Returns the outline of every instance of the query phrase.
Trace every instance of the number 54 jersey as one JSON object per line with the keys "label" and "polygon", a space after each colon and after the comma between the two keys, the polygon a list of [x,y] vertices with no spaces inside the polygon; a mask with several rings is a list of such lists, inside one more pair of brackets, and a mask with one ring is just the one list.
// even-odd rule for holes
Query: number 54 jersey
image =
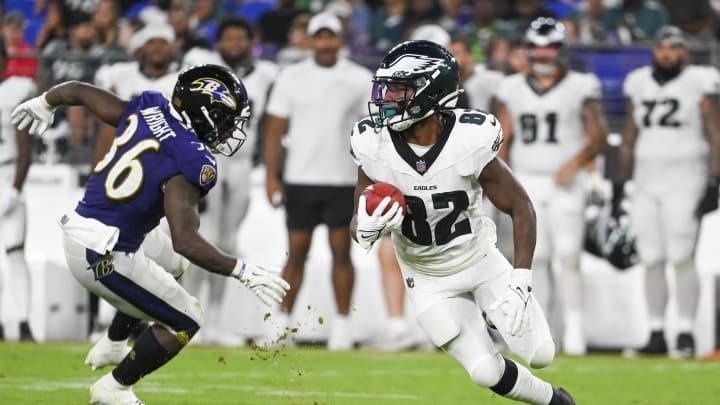
{"label": "number 54 jersey", "polygon": [[476,110],[455,109],[443,113],[446,124],[435,145],[428,147],[408,144],[403,135],[383,127],[379,132],[373,129],[372,118],[365,118],[354,125],[351,140],[352,153],[356,162],[371,180],[393,184],[404,194],[408,209],[400,232],[393,232],[393,238],[396,252],[401,261],[421,273],[436,276],[449,275],[464,270],[485,256],[496,240],[494,223],[482,213],[482,189],[477,179],[486,165],[495,158],[503,140],[502,128],[493,115]]}
{"label": "number 54 jersey", "polygon": [[119,228],[119,239],[113,250],[128,252],[136,252],[147,233],[157,226],[164,215],[164,182],[177,175],[183,175],[188,182],[198,187],[203,196],[215,185],[217,178],[216,160],[197,136],[182,125],[171,108],[168,100],[161,93],[147,91],[131,100],[120,121],[113,144],[105,156],[94,168],[88,181],[85,194],[76,207],[76,212],[84,217],[95,219],[106,225]]}

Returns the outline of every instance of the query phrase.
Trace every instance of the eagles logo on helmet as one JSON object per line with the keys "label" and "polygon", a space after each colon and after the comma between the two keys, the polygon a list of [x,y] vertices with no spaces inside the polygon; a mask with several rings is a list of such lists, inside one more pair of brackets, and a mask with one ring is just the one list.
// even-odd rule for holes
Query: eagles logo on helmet
{"label": "eagles logo on helmet", "polygon": [[379,117],[374,122],[376,132],[385,126],[395,131],[403,131],[409,128],[415,123],[441,110],[454,108],[459,94],[463,91],[459,87],[459,67],[454,57],[443,47],[433,42],[421,40],[403,42],[392,49],[384,56],[373,78],[372,98],[368,105],[370,115]]}
{"label": "eagles logo on helmet", "polygon": [[233,155],[242,145],[247,137],[242,127],[250,116],[249,100],[245,87],[239,78],[226,67],[208,64],[193,66],[180,73],[173,92],[172,105],[186,126],[192,129],[202,142],[214,153],[218,153],[228,156]]}

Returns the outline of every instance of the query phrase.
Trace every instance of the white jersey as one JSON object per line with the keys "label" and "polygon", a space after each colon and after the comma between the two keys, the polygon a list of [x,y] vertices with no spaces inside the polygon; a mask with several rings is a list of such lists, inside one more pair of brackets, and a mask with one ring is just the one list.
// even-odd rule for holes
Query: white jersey
{"label": "white jersey", "polygon": [[475,110],[455,109],[448,113],[448,124],[435,145],[419,158],[401,135],[384,128],[377,134],[373,128],[371,119],[367,118],[355,124],[351,138],[352,152],[357,163],[368,177],[375,182],[385,182],[395,185],[404,194],[408,208],[401,231],[392,232],[396,253],[403,263],[422,273],[435,276],[444,276],[464,270],[485,256],[496,240],[494,223],[482,214],[482,191],[478,179],[483,169],[497,154],[503,139],[502,130],[498,121],[493,115]]}
{"label": "white jersey", "polygon": [[[251,68],[246,71],[240,72],[236,72],[245,86],[250,102],[252,116],[244,128],[247,135],[246,143],[240,148],[235,156],[243,156],[250,157],[261,134],[259,132],[259,124],[265,112],[265,108],[267,103],[268,94],[278,74],[279,70],[278,66],[272,62],[264,60],[255,60]],[[228,67],[218,52],[208,50],[204,48],[193,48],[186,53],[182,63],[185,68],[193,65],[210,63]]]}
{"label": "white jersey", "polygon": [[18,147],[16,137],[16,130],[11,121],[11,114],[15,107],[24,101],[35,96],[37,91],[33,80],[25,77],[14,76],[0,82],[0,165],[14,162],[18,154]]}
{"label": "white jersey", "polygon": [[708,145],[703,130],[703,122],[699,105],[705,95],[720,93],[720,73],[716,68],[707,66],[688,66],[675,78],[662,85],[652,77],[652,67],[646,65],[629,73],[625,80],[623,88],[625,96],[629,98],[633,106],[633,119],[639,131],[634,150],[635,158],[639,161],[651,159],[690,160],[703,159],[708,152]]}
{"label": "white jersey", "polygon": [[470,103],[471,108],[487,111],[491,111],[491,100],[495,95],[500,84],[504,77],[502,73],[497,71],[487,70],[483,65],[478,65],[474,70],[473,74],[461,85],[465,91]]}
{"label": "white jersey", "polygon": [[553,175],[584,148],[585,137],[582,119],[582,107],[588,99],[601,99],[601,83],[594,74],[569,71],[554,86],[544,91],[539,89],[533,84],[533,80],[524,74],[515,74],[504,79],[497,91],[497,97],[506,107],[512,118],[513,139],[509,152],[511,165],[515,171],[546,175]]}
{"label": "white jersey", "polygon": [[172,94],[179,72],[171,68],[169,72],[161,77],[153,78],[146,75],[141,71],[140,64],[136,61],[130,62],[122,62],[101,66],[96,73],[95,78],[95,84],[99,87],[112,92],[122,99],[129,100],[148,90],[158,91],[170,97]]}

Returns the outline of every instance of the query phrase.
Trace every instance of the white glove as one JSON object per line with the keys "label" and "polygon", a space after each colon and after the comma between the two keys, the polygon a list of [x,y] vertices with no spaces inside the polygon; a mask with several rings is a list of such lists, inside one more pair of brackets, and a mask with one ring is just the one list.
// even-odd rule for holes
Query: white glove
{"label": "white glove", "polygon": [[285,295],[290,286],[280,275],[280,269],[276,270],[268,269],[259,265],[249,263],[238,259],[235,267],[231,275],[236,278],[247,287],[264,303],[270,307],[274,303],[280,303]]}
{"label": "white glove", "polygon": [[45,92],[41,95],[33,98],[24,102],[15,108],[11,114],[12,124],[16,126],[18,130],[22,130],[30,126],[29,131],[30,135],[41,135],[52,125],[54,117],[54,112],[56,108],[49,105],[45,97]]}
{"label": "white glove", "polygon": [[490,312],[499,309],[505,314],[506,318],[505,328],[508,333],[513,336],[522,336],[530,321],[527,307],[531,292],[532,271],[528,269],[517,268],[511,271],[510,282],[507,289],[501,295],[490,307]]}
{"label": "white glove", "polygon": [[361,195],[359,199],[357,218],[357,240],[360,246],[368,251],[372,246],[380,237],[400,228],[404,218],[403,210],[401,210],[398,203],[394,202],[387,212],[383,213],[386,208],[390,203],[391,197],[385,197],[378,205],[372,214],[368,215],[366,205],[367,203],[365,195]]}
{"label": "white glove", "polygon": [[19,191],[13,186],[3,187],[0,191],[0,217],[5,215],[14,210],[17,205],[22,201],[22,197]]}

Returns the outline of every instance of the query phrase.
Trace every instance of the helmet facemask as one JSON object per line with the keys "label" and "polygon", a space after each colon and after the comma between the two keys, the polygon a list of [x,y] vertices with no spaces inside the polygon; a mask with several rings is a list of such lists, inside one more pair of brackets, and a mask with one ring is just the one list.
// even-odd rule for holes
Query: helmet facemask
{"label": "helmet facemask", "polygon": [[219,109],[215,108],[208,110],[205,106],[201,106],[200,111],[203,117],[193,120],[184,112],[182,114],[185,120],[190,123],[193,130],[213,154],[220,154],[228,157],[234,155],[246,140],[247,136],[244,130],[244,126],[250,116],[250,108],[247,104],[242,110],[240,115],[228,115]]}
{"label": "helmet facemask", "polygon": [[[442,94],[436,91],[437,94],[430,94],[432,80],[421,76],[413,79],[405,79],[401,80],[376,76],[373,80],[373,87],[371,100],[368,104],[370,115],[375,117],[375,127],[377,131],[385,125],[392,130],[400,132],[406,130],[416,123],[430,116],[437,111],[444,109],[454,108],[456,104],[458,95],[464,90],[459,89],[441,98]],[[424,105],[416,100],[421,95],[432,103],[425,102]]]}
{"label": "helmet facemask", "polygon": [[[373,87],[371,100],[368,104],[370,114],[377,117],[376,123],[380,124],[379,127],[386,126],[395,131],[403,131],[407,129],[415,123],[432,114],[434,110],[421,114],[421,108],[414,101],[414,96],[418,93],[422,91],[427,84],[425,78],[418,78],[414,81],[406,80],[395,80],[388,78],[380,78],[376,77],[373,81]],[[373,106],[378,108],[374,113]]]}
{"label": "helmet facemask", "polygon": [[567,65],[565,49],[562,44],[552,44],[549,46],[536,46],[530,45],[527,50],[528,56],[533,72],[541,76],[547,76],[555,74],[559,68]]}

